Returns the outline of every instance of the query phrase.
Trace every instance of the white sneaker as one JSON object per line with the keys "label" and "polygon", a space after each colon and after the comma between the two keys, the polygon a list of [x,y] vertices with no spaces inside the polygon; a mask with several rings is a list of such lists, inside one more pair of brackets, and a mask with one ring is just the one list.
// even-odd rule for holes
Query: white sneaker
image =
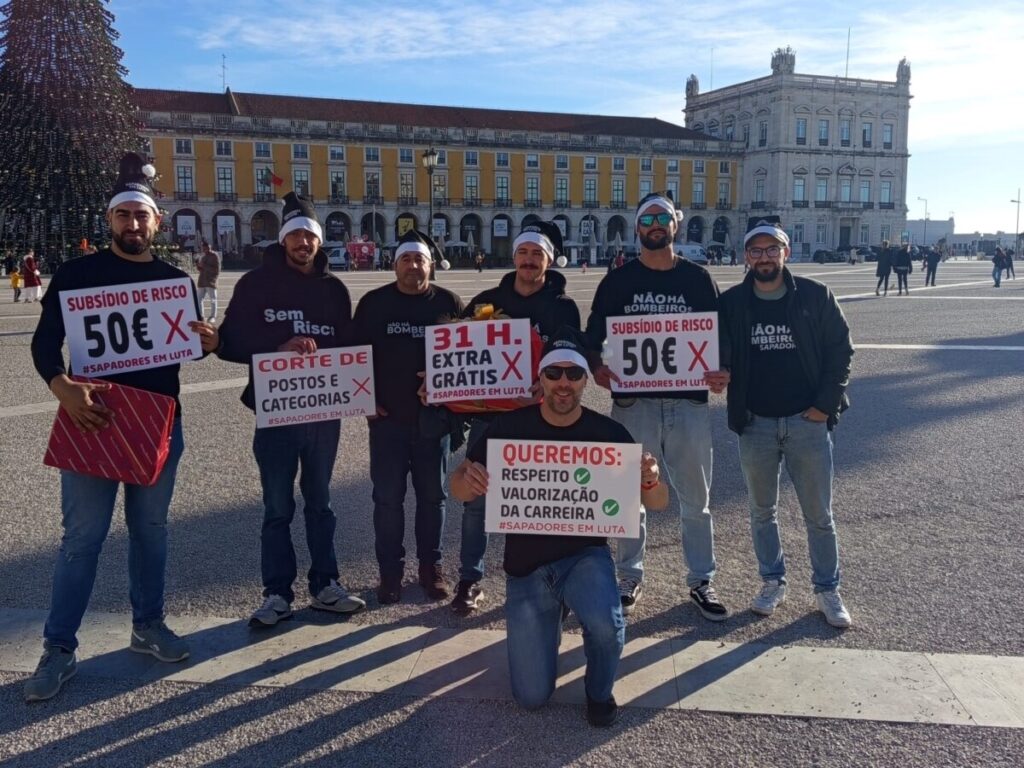
{"label": "white sneaker", "polygon": [[838,590],[832,590],[816,593],[815,598],[818,609],[823,612],[829,624],[836,627],[845,628],[852,626],[852,619],[843,602]]}
{"label": "white sneaker", "polygon": [[292,617],[291,605],[282,597],[278,595],[269,595],[264,600],[261,606],[250,616],[249,627],[270,627],[276,625],[279,621]]}
{"label": "white sneaker", "polygon": [[352,613],[360,610],[365,607],[365,601],[355,596],[349,595],[345,589],[333,580],[312,599],[312,608],[340,613]]}
{"label": "white sneaker", "polygon": [[777,607],[785,601],[786,591],[786,585],[777,579],[771,579],[765,581],[759,594],[753,598],[751,605],[751,610],[759,615],[768,616],[772,615]]}

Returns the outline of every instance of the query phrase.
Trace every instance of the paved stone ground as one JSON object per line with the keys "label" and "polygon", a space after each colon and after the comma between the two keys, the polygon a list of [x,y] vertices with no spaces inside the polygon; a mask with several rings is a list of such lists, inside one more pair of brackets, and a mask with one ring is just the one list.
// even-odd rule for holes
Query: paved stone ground
{"label": "paved stone ground", "polygon": [[[737,613],[721,626],[705,622],[684,602],[678,520],[671,512],[651,517],[646,592],[629,622],[629,639],[681,647],[794,648],[794,653],[853,651],[977,656],[1017,684],[1024,641],[1017,616],[1024,579],[1019,519],[1024,493],[1020,469],[1020,390],[1024,342],[1024,280],[993,289],[984,263],[941,264],[938,288],[924,290],[916,272],[910,297],[874,298],[873,265],[798,265],[796,271],[825,280],[841,298],[858,346],[850,394],[853,402],[836,435],[836,504],[846,597],[856,624],[849,632],[833,631],[813,610],[801,516],[786,483],[780,510],[790,570],[791,598],[775,616],[761,620],[745,609],[758,584],[733,436],[725,429],[723,401],[713,404],[716,463],[711,505],[716,521],[719,591]],[[78,677],[54,702],[28,708],[20,700],[21,679],[36,657],[29,640],[28,662],[0,664],[0,757],[18,765],[253,765],[623,765],[691,764],[766,765],[1017,765],[1024,748],[1022,729],[846,720],[831,712],[826,717],[717,714],[629,706],[620,724],[607,733],[588,728],[570,694],[537,713],[522,713],[495,691],[470,699],[403,692],[315,690],[240,680],[140,682],[117,665]],[[243,619],[258,600],[259,483],[251,456],[252,416],[237,402],[241,367],[209,359],[186,367],[182,379],[196,388],[184,396],[187,450],[172,512],[167,611],[184,620]],[[31,305],[0,304],[0,349],[6,374],[0,382],[0,458],[7,480],[0,511],[0,609],[8,621],[45,610],[59,527],[56,474],[39,463],[53,414],[45,387],[32,370],[27,349],[37,309]],[[346,585],[368,599],[368,610],[344,623],[344,628],[394,632],[503,630],[500,543],[496,536],[488,552],[487,603],[481,615],[462,621],[410,584],[399,606],[377,607],[364,423],[347,422],[334,479],[340,560]],[[125,615],[125,527],[118,521],[107,540],[91,610]],[[450,272],[439,279],[468,298],[500,275]],[[585,315],[601,272],[569,273],[570,289]],[[747,675],[749,696],[772,679],[740,652],[741,663],[720,676]],[[452,503],[445,538],[447,568],[456,569],[460,506]],[[979,700],[1024,717],[1020,701],[983,685]],[[380,274],[345,275],[355,298],[387,279]],[[741,278],[740,268],[712,268],[723,289]],[[607,412],[607,394],[594,390],[586,404]],[[296,625],[322,625],[326,620],[305,610]],[[781,694],[773,712],[783,711],[794,699]],[[895,696],[891,707],[906,714],[907,703]],[[236,276],[228,275],[224,301]]]}

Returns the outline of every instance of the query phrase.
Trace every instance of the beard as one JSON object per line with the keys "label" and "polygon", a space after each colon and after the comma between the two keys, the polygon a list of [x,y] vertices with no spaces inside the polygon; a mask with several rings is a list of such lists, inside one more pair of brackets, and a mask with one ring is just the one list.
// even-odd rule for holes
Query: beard
{"label": "beard", "polygon": [[558,398],[553,397],[546,397],[545,399],[549,408],[555,413],[559,415],[566,415],[571,413],[580,406],[582,400],[582,396],[574,391],[559,394]]}
{"label": "beard", "polygon": [[757,266],[753,270],[753,276],[756,281],[763,283],[769,283],[777,279],[781,272],[781,268],[773,264],[768,272],[762,272]]}
{"label": "beard", "polygon": [[133,237],[132,241],[127,240],[125,235],[112,234],[112,239],[121,251],[129,255],[141,255],[150,249],[152,242],[152,238],[143,233],[130,233]]}
{"label": "beard", "polygon": [[660,234],[656,233],[647,233],[649,234],[640,235],[639,238],[641,245],[648,250],[660,250],[670,246],[671,242],[669,235],[665,233]]}

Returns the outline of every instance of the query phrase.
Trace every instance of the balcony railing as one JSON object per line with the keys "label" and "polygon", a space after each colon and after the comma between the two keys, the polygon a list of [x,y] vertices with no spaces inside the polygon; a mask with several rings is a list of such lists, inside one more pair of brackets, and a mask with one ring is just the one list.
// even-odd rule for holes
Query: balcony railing
{"label": "balcony railing", "polygon": [[529,197],[523,200],[523,208],[538,208],[542,207],[542,201],[538,198]]}
{"label": "balcony railing", "polygon": [[349,195],[331,195],[328,199],[329,204],[338,205],[349,205]]}
{"label": "balcony railing", "polygon": [[813,203],[815,208],[832,208],[832,201],[824,200],[817,200]]}
{"label": "balcony railing", "polygon": [[863,209],[873,209],[874,207],[874,203],[872,202],[862,201],[861,205]]}
{"label": "balcony railing", "polygon": [[599,201],[595,200],[584,200],[582,204],[583,208],[590,209],[596,209],[600,207]]}
{"label": "balcony railing", "polygon": [[556,197],[554,201],[554,208],[570,208],[571,204],[567,198]]}
{"label": "balcony railing", "polygon": [[810,203],[806,200],[792,200],[792,208],[808,208]]}
{"label": "balcony railing", "polygon": [[237,202],[237,193],[220,192],[216,192],[214,197],[215,201],[220,202]]}
{"label": "balcony railing", "polygon": [[264,193],[255,193],[253,196],[253,203],[270,203],[275,202],[276,198],[275,194],[268,192]]}
{"label": "balcony railing", "polygon": [[433,200],[433,205],[436,207],[447,207],[451,205],[451,201],[450,198],[446,197],[435,196]]}
{"label": "balcony railing", "polygon": [[364,195],[363,202],[364,205],[379,205],[383,204],[383,198],[379,195],[366,194],[368,195]]}
{"label": "balcony railing", "polygon": [[414,196],[400,196],[398,199],[398,204],[402,206],[413,206],[418,205],[418,198]]}
{"label": "balcony railing", "polygon": [[707,206],[706,202],[703,201],[699,202],[695,202],[691,203],[690,208],[694,210],[704,210]]}
{"label": "balcony railing", "polygon": [[719,200],[716,206],[716,210],[729,210],[732,208],[731,204],[727,201],[723,200]]}
{"label": "balcony railing", "polygon": [[767,201],[753,201],[750,205],[751,210],[758,209],[763,209],[767,208]]}
{"label": "balcony railing", "polygon": [[625,200],[612,200],[609,207],[613,209],[627,209],[627,204]]}
{"label": "balcony railing", "polygon": [[496,198],[493,202],[493,207],[498,208],[504,208],[511,207],[512,203],[510,198]]}
{"label": "balcony railing", "polygon": [[198,197],[197,193],[193,191],[175,191],[174,196],[175,201],[197,201]]}
{"label": "balcony railing", "polygon": [[475,196],[463,198],[462,205],[466,207],[479,207],[481,203],[480,198]]}
{"label": "balcony railing", "polygon": [[895,202],[879,202],[879,209],[888,210],[895,210]]}

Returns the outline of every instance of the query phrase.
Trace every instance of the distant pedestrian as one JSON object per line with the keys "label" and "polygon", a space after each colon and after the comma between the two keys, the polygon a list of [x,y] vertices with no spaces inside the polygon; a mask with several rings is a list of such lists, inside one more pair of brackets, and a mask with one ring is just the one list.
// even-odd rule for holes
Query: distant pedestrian
{"label": "distant pedestrian", "polygon": [[13,270],[17,267],[17,262],[14,256],[10,251],[6,251],[3,260],[3,267],[5,271],[5,274],[10,275]]}
{"label": "distant pedestrian", "polygon": [[42,285],[41,276],[33,249],[29,251],[23,260],[23,266],[21,272],[25,290],[25,303],[30,303],[40,301],[42,297]]}
{"label": "distant pedestrian", "polygon": [[217,321],[218,305],[217,282],[221,268],[221,255],[209,247],[209,243],[204,242],[202,246],[203,254],[195,261],[198,269],[198,277],[197,284],[201,310],[205,309],[206,299],[210,299],[210,313],[207,317],[208,321],[212,323]]}
{"label": "distant pedestrian", "polygon": [[20,297],[22,292],[21,288],[22,282],[22,277],[17,267],[15,266],[9,272],[10,282],[14,295],[13,299],[15,303],[20,302]]}
{"label": "distant pedestrian", "polygon": [[580,266],[581,274],[587,274],[589,262],[589,259],[585,259],[580,262]]}
{"label": "distant pedestrian", "polygon": [[1011,279],[1015,279],[1015,273],[1013,263],[1015,255],[1013,249],[1010,249],[1005,252],[1005,277]]}
{"label": "distant pedestrian", "polygon": [[904,295],[904,290],[908,296],[909,294],[908,276],[912,271],[912,256],[909,242],[897,250],[892,263],[893,270],[896,272],[898,283],[898,295]]}
{"label": "distant pedestrian", "polygon": [[475,259],[475,263],[478,273],[482,273],[484,260],[483,252],[477,252]]}
{"label": "distant pedestrian", "polygon": [[[876,296],[881,295],[887,295],[890,275],[892,271],[892,251],[887,240],[883,240],[879,252],[875,276],[879,278],[876,287]],[[884,288],[884,294],[880,294],[880,289]]]}
{"label": "distant pedestrian", "polygon": [[935,286],[935,280],[938,263],[941,261],[941,254],[936,248],[927,248],[924,258],[926,269],[925,286]]}
{"label": "distant pedestrian", "polygon": [[993,257],[993,268],[992,275],[994,282],[994,287],[1000,287],[1001,283],[1002,274],[1006,267],[1006,262],[1007,258],[1005,253],[1001,247],[997,247]]}

